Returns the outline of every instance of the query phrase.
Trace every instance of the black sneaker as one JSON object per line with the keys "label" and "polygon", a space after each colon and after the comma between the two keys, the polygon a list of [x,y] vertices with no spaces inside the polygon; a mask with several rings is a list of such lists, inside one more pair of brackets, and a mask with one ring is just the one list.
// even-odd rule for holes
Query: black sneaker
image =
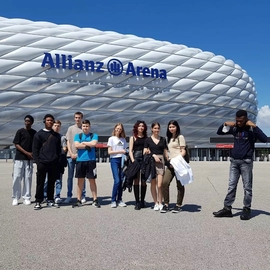
{"label": "black sneaker", "polygon": [[232,213],[230,208],[224,207],[224,208],[216,212],[213,212],[213,215],[216,217],[233,217]]}
{"label": "black sneaker", "polygon": [[41,205],[38,201],[34,207],[34,210],[38,210],[42,209]]}
{"label": "black sneaker", "polygon": [[48,201],[47,203],[47,207],[54,208],[60,208],[60,206],[56,203],[53,202],[55,201]]}
{"label": "black sneaker", "polygon": [[181,210],[180,206],[176,205],[175,204],[174,210],[173,208],[172,213],[179,213]]}
{"label": "black sneaker", "polygon": [[140,210],[141,208],[141,203],[137,202],[134,208],[136,210]]}
{"label": "black sneaker", "polygon": [[101,207],[99,201],[98,203],[98,199],[97,199],[93,201],[93,206],[97,207],[95,208],[100,208]]}
{"label": "black sneaker", "polygon": [[71,208],[79,207],[83,206],[82,205],[81,201],[77,200],[77,202],[71,206],[73,207]]}
{"label": "black sneaker", "polygon": [[141,208],[146,208],[146,204],[145,201],[141,201],[140,204]]}
{"label": "black sneaker", "polygon": [[161,210],[160,209],[160,213],[165,213],[169,211],[169,210],[168,206],[164,204]]}
{"label": "black sneaker", "polygon": [[240,215],[240,219],[243,220],[249,220],[251,217],[251,209],[247,207],[244,207],[243,210],[242,214]]}

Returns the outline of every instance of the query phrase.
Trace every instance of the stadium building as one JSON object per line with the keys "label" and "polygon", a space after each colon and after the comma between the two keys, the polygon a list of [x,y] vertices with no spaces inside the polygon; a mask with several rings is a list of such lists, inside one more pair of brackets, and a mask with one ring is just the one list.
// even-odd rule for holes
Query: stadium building
{"label": "stadium building", "polygon": [[[232,61],[210,52],[162,41],[89,28],[81,28],[70,25],[59,25],[47,22],[35,22],[23,19],[8,19],[0,16],[0,144],[4,146],[11,145],[16,130],[23,126],[23,119],[26,114],[32,114],[35,119],[34,129],[38,130],[43,127],[42,118],[47,113],[51,113],[62,122],[62,130],[64,134],[69,125],[73,124],[73,113],[82,110],[85,118],[91,121],[93,131],[98,133],[102,144],[111,133],[115,124],[121,121],[124,125],[127,135],[131,135],[133,124],[139,119],[146,121],[150,128],[151,122],[160,122],[162,129],[163,136],[169,120],[174,119],[180,123],[182,133],[193,150],[195,156],[213,156],[208,148],[206,153],[198,154],[198,148],[209,145],[209,138],[215,136],[217,128],[221,123],[229,119],[233,120],[238,109],[244,109],[248,111],[250,119],[256,122],[257,110],[257,98],[253,80],[249,76],[246,71]],[[214,153],[215,158],[221,154]]]}

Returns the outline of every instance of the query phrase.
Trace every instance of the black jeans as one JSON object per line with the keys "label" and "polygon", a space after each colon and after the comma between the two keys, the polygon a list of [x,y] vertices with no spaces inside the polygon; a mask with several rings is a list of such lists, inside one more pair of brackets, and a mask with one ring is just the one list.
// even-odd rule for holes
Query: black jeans
{"label": "black jeans", "polygon": [[54,188],[57,176],[59,173],[59,164],[45,164],[39,163],[37,166],[37,173],[36,182],[37,180],[36,187],[36,192],[35,199],[36,197],[36,202],[42,202],[44,198],[44,183],[46,178],[46,174],[48,174],[47,194],[47,199],[51,201],[53,201],[54,197]]}

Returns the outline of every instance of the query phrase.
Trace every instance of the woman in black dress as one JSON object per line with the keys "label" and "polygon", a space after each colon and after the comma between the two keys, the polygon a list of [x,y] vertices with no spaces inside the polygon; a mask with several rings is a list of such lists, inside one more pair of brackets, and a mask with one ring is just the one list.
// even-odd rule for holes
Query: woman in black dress
{"label": "woman in black dress", "polygon": [[[137,161],[140,165],[141,164],[143,159],[143,152],[145,140],[147,137],[147,126],[145,122],[143,121],[138,120],[134,125],[133,130],[133,135],[130,139],[129,144],[129,154],[131,162]],[[135,199],[136,201],[135,210],[140,210],[140,209],[145,207],[145,197],[147,186],[145,182],[141,180],[141,175],[141,173],[139,172],[136,179],[134,179],[134,188],[133,186]],[[140,188],[139,184],[140,182],[141,181],[141,196],[141,198],[139,194]]]}
{"label": "woman in black dress", "polygon": [[163,177],[165,170],[165,165],[164,156],[167,161],[168,159],[168,149],[167,145],[166,140],[165,138],[160,136],[159,134],[160,130],[160,125],[157,121],[156,123],[152,123],[151,127],[152,131],[152,136],[148,138],[146,138],[144,146],[144,152],[145,154],[148,150],[151,153],[153,158],[154,158],[156,171],[156,178],[151,180],[151,191],[153,199],[155,204],[154,206],[154,210],[157,211],[162,210],[163,206],[162,201],[162,185]]}

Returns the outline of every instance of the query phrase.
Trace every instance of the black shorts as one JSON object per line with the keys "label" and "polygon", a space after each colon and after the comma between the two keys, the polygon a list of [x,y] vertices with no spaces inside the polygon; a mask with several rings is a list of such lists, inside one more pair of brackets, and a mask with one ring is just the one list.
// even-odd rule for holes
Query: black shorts
{"label": "black shorts", "polygon": [[96,163],[96,161],[80,161],[76,162],[76,170],[75,177],[78,178],[85,178],[85,177],[89,179],[93,179],[97,178]]}

